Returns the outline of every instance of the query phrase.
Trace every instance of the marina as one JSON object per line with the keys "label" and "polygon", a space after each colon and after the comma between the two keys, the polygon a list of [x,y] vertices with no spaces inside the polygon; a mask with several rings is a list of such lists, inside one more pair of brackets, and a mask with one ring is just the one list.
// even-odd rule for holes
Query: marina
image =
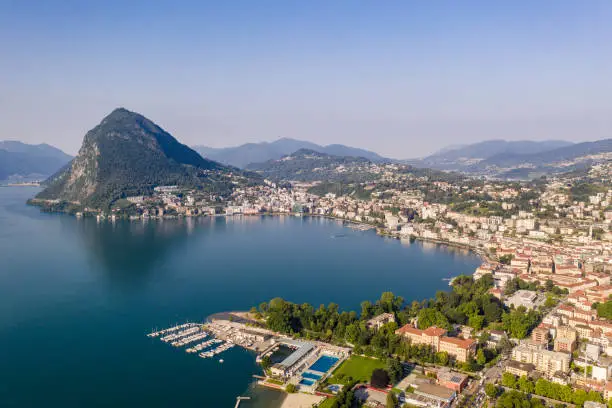
{"label": "marina", "polygon": [[154,338],[154,337],[158,337],[162,335],[183,329],[195,326],[197,325],[193,323],[186,323],[179,325],[175,326],[165,329],[158,331],[154,331],[148,334],[147,333],[147,337]]}
{"label": "marina", "polygon": [[244,312],[232,312],[224,314],[220,314],[211,317],[205,328],[219,338],[227,342],[215,349],[200,353],[200,357],[209,358],[235,345],[257,352],[256,362],[261,363],[264,358],[269,359],[271,366],[264,377],[254,376],[258,379],[257,384],[276,389],[283,388],[289,384],[293,384],[302,392],[314,394],[318,385],[322,382],[348,357],[350,349],[318,341],[310,341],[298,340],[257,326],[257,322],[251,320],[249,314]]}
{"label": "marina", "polygon": [[196,327],[193,327],[186,330],[181,331],[175,334],[171,334],[162,338],[161,337],[161,341],[166,342],[171,342],[182,338],[198,332],[200,329]]}
{"label": "marina", "polygon": [[208,337],[208,333],[203,331],[202,331],[188,337],[172,342],[172,346],[177,347],[181,347],[192,343],[196,341],[201,340],[207,337]]}
{"label": "marina", "polygon": [[[270,358],[273,364],[270,369],[271,378],[284,384],[295,384],[302,392],[313,393],[317,385],[326,378],[350,354],[348,349],[320,342],[296,340],[291,338],[258,326],[246,312],[230,312],[211,316],[205,324],[187,323],[147,334],[148,338],[158,338],[163,342],[177,348],[197,343],[185,349],[188,354],[196,354],[203,359],[211,359],[237,346],[257,353],[256,361],[261,362],[263,358]],[[268,375],[257,382],[262,385],[270,386]],[[225,363],[221,357],[218,363]]]}
{"label": "marina", "polygon": [[[153,338],[160,338],[161,342],[168,343],[177,348],[186,346],[201,340],[205,339],[214,333],[206,330],[207,325],[194,323],[186,323],[184,324],[175,326],[165,329],[149,333],[146,337]],[[204,358],[211,358],[224,352],[234,347],[234,342],[228,339],[212,338],[208,340],[185,349],[186,353],[199,353],[199,357]],[[224,362],[221,358],[220,363]]]}
{"label": "marina", "polygon": [[223,342],[222,340],[216,339],[212,339],[205,342],[199,344],[187,349],[186,350],[187,353],[194,353],[200,351],[209,347],[215,344],[217,344]]}
{"label": "marina", "polygon": [[199,357],[204,358],[210,358],[234,347],[235,346],[233,343],[227,342],[209,351],[202,353],[199,354]]}

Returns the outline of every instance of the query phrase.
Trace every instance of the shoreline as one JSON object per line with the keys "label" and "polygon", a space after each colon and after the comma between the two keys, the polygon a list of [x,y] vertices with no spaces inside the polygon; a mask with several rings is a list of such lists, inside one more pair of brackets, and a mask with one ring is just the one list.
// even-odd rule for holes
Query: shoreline
{"label": "shoreline", "polygon": [[150,216],[146,217],[140,216],[135,217],[123,216],[116,218],[106,217],[102,217],[94,212],[77,214],[59,210],[44,210],[44,205],[54,204],[46,200],[34,199],[28,199],[27,204],[41,208],[41,211],[53,213],[60,213],[72,215],[78,218],[92,218],[96,217],[98,221],[102,221],[109,220],[110,222],[123,221],[147,221],[151,220],[160,221],[168,219],[194,218],[241,217],[282,216],[322,218],[339,221],[347,224],[359,226],[361,231],[375,230],[378,236],[400,240],[405,239],[433,243],[439,245],[443,245],[452,248],[465,249],[472,252],[480,258],[481,262],[485,263],[496,262],[485,249],[459,243],[444,240],[428,238],[413,235],[405,236],[394,234],[377,225],[365,222],[352,220],[336,217],[332,215],[292,213],[266,212],[254,214],[211,214],[185,215],[181,214],[168,216]]}

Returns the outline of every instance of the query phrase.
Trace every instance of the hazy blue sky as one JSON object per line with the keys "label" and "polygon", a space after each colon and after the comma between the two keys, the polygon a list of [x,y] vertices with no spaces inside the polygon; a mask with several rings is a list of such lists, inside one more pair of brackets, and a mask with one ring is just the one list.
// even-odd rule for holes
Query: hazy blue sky
{"label": "hazy blue sky", "polygon": [[202,144],[217,147],[287,137],[310,140],[321,144],[340,143],[372,149],[387,156],[400,158],[424,155],[446,145],[494,138],[592,140],[612,137],[612,2],[607,0],[477,1],[331,1],[168,1],[60,0],[56,1],[0,0],[0,138],[51,143],[75,154],[85,133],[118,105],[145,114],[186,144]]}

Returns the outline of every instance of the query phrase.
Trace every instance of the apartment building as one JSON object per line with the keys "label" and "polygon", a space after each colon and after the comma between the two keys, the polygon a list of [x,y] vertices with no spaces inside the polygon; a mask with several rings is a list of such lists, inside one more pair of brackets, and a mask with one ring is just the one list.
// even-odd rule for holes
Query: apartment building
{"label": "apartment building", "polygon": [[533,342],[539,344],[547,344],[549,339],[549,332],[548,328],[540,326],[537,326],[532,332],[532,337],[531,337]]}
{"label": "apartment building", "polygon": [[568,353],[552,351],[531,347],[527,344],[521,344],[513,349],[512,354],[513,360],[525,363],[534,364],[536,369],[537,370],[544,373],[549,376],[553,375],[558,371],[565,373],[569,372],[571,355]]}
{"label": "apartment building", "polygon": [[382,326],[391,322],[395,322],[395,318],[393,314],[391,313],[383,313],[367,321],[366,326],[371,329],[380,329]]}
{"label": "apartment building", "polygon": [[577,343],[577,331],[570,327],[566,326],[562,326],[557,329],[557,335],[554,342],[554,351],[561,352],[566,352],[570,353],[574,351],[576,347]]}

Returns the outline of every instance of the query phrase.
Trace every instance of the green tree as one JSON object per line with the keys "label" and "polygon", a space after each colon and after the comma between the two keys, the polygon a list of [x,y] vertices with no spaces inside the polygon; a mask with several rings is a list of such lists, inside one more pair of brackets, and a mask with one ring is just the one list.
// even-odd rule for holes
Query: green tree
{"label": "green tree", "polygon": [[386,362],[386,368],[391,384],[395,384],[401,380],[403,372],[403,368],[401,362],[394,358],[388,358]]}
{"label": "green tree", "polygon": [[484,316],[477,315],[473,315],[469,317],[469,321],[468,322],[469,326],[475,329],[475,330],[479,330],[482,329],[484,322]]}
{"label": "green tree", "polygon": [[597,304],[596,309],[599,317],[604,318],[609,320],[612,319],[612,300],[609,300],[604,303],[601,303]]}
{"label": "green tree", "polygon": [[260,364],[261,364],[262,368],[265,370],[269,369],[272,364],[271,361],[270,357],[267,355],[263,357]]}
{"label": "green tree", "polygon": [[506,372],[502,374],[502,385],[509,388],[516,388],[516,376],[510,373]]}
{"label": "green tree", "polygon": [[482,348],[479,348],[477,352],[476,359],[477,364],[483,367],[486,362],[486,357],[484,352]]}
{"label": "green tree", "polygon": [[444,366],[448,365],[450,358],[449,360],[449,356],[447,352],[439,352],[435,354],[435,359],[437,363]]}
{"label": "green tree", "polygon": [[367,319],[371,317],[372,317],[373,306],[371,302],[366,300],[361,303],[361,318],[363,319]]}
{"label": "green tree", "polygon": [[534,383],[526,376],[521,376],[518,380],[516,384],[519,390],[525,393],[529,394],[534,392],[535,388]]}
{"label": "green tree", "polygon": [[425,329],[432,326],[435,326],[447,329],[450,329],[450,325],[447,318],[439,311],[435,309],[431,308],[426,308],[420,310],[418,314],[418,329]]}
{"label": "green tree", "polygon": [[296,384],[290,383],[285,387],[286,392],[291,393],[295,393],[297,390]]}
{"label": "green tree", "polygon": [[549,292],[553,290],[554,286],[554,284],[552,280],[548,279],[545,283],[545,290]]}
{"label": "green tree", "polygon": [[387,395],[386,400],[386,408],[395,408],[398,402],[397,398],[393,392],[389,392]]}
{"label": "green tree", "polygon": [[539,312],[532,310],[527,312],[524,307],[520,306],[520,307],[503,315],[502,320],[504,329],[509,333],[511,337],[522,339],[526,337],[529,331],[539,323],[540,319]]}
{"label": "green tree", "polygon": [[375,369],[372,373],[370,381],[370,383],[373,387],[380,388],[385,388],[389,383],[390,379],[388,373],[383,369]]}
{"label": "green tree", "polygon": [[544,304],[545,307],[547,308],[551,308],[557,305],[557,301],[553,296],[549,295],[548,295]]}
{"label": "green tree", "polygon": [[487,383],[485,386],[485,391],[486,395],[490,398],[493,398],[497,397],[498,394],[499,396],[500,388],[491,383]]}

